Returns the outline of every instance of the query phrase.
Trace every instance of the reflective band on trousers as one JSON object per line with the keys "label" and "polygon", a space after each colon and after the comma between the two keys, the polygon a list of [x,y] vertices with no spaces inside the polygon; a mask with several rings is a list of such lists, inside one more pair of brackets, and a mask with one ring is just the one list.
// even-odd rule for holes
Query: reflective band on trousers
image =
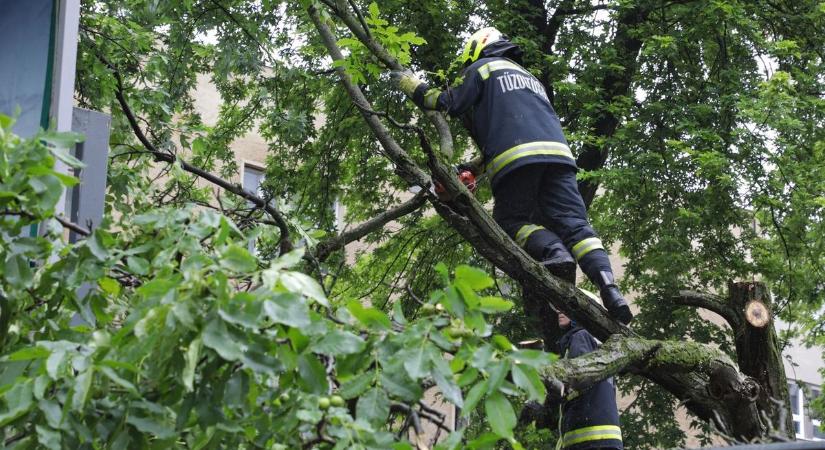
{"label": "reflective band on trousers", "polygon": [[498,60],[485,64],[478,68],[478,72],[483,80],[485,80],[489,78],[491,72],[508,69],[517,71],[526,75],[530,75],[523,68],[516,64],[512,62],[503,60]]}
{"label": "reflective band on trousers", "polygon": [[524,247],[530,235],[534,232],[538,230],[544,229],[544,227],[538,225],[528,224],[521,227],[516,234],[515,239],[516,242],[520,247]]}
{"label": "reflective band on trousers", "polygon": [[622,441],[621,431],[619,426],[611,425],[601,425],[582,428],[565,433],[562,439],[562,449],[583,442],[601,440],[615,440]]}
{"label": "reflective band on trousers", "polygon": [[506,150],[494,158],[486,167],[489,176],[492,177],[508,164],[520,158],[537,155],[542,155],[563,156],[574,160],[573,155],[568,146],[560,142],[546,141],[538,141],[518,145]]}
{"label": "reflective band on trousers", "polygon": [[577,261],[581,259],[584,255],[594,250],[599,249],[605,250],[604,249],[603,245],[599,238],[591,237],[592,238],[587,238],[575,244],[572,248],[572,253],[574,257]]}

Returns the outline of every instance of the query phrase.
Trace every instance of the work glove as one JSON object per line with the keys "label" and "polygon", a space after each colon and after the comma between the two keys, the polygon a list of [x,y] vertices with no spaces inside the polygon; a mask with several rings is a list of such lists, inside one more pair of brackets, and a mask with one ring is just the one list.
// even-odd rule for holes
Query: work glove
{"label": "work glove", "polygon": [[390,76],[391,80],[396,87],[410,97],[412,97],[415,90],[423,81],[419,79],[410,71],[405,69],[401,71],[391,71]]}

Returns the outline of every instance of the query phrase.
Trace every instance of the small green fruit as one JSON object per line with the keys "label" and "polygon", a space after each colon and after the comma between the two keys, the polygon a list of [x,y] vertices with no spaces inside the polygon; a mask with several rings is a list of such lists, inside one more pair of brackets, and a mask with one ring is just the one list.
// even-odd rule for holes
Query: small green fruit
{"label": "small green fruit", "polygon": [[337,395],[333,395],[330,399],[331,406],[340,407],[344,406],[345,402],[343,398],[341,396]]}
{"label": "small green fruit", "polygon": [[319,397],[318,400],[318,405],[321,410],[326,410],[331,406],[331,402],[329,398],[327,397]]}

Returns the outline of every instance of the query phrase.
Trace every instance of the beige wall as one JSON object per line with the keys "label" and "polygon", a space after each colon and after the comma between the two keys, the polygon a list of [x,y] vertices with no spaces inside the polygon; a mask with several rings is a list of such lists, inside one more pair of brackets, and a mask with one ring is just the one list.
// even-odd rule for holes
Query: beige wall
{"label": "beige wall", "polygon": [[[234,141],[230,146],[236,155],[236,160],[241,173],[245,162],[265,167],[268,145],[257,131],[257,124],[252,130]],[[197,77],[197,84],[194,104],[196,109],[201,115],[203,122],[209,126],[214,126],[217,122],[222,102],[219,93],[207,75],[202,74]],[[233,181],[240,182],[239,174]]]}

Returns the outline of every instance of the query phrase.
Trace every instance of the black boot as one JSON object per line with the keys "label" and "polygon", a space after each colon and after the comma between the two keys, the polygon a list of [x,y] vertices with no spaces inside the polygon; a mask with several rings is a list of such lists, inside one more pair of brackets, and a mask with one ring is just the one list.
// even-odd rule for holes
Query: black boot
{"label": "black boot", "polygon": [[603,303],[610,315],[625,325],[629,324],[633,318],[631,311],[627,302],[622,295],[615,283],[612,272],[605,271],[601,271],[597,280],[600,290],[600,295]]}
{"label": "black boot", "polygon": [[557,243],[545,251],[545,257],[541,262],[552,274],[572,284],[575,284],[576,278],[576,262],[563,244]]}

